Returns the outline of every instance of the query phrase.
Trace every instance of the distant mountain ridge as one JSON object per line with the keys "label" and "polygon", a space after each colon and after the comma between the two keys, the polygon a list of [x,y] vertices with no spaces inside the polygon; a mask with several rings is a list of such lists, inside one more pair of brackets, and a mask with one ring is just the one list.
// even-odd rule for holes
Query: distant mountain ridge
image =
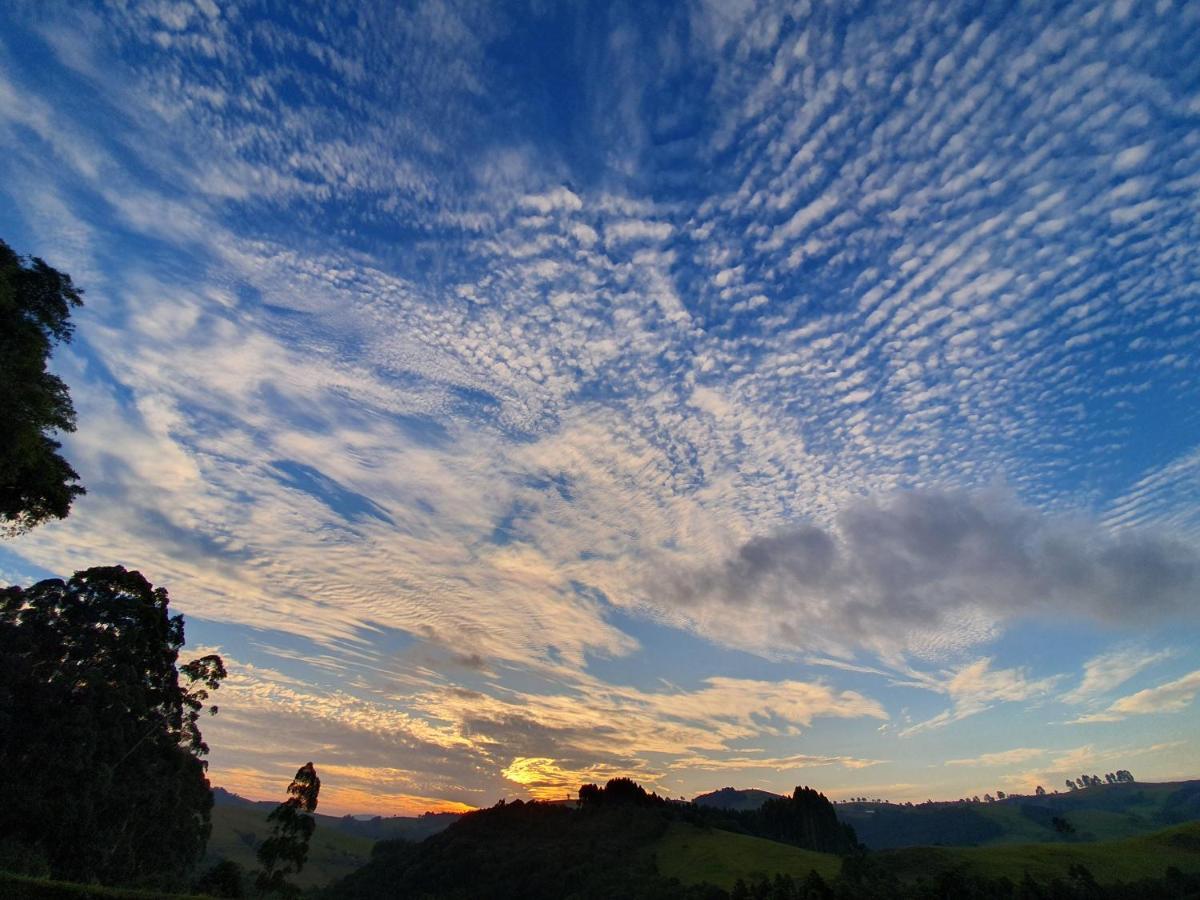
{"label": "distant mountain ridge", "polygon": [[[386,816],[364,814],[348,815],[340,817],[317,814],[317,820],[337,821],[341,830],[377,839],[388,839],[400,836],[409,837],[414,833],[420,832],[422,837],[434,833],[459,818],[461,813],[427,811],[416,816]],[[278,806],[279,801],[249,799],[220,787],[213,787],[212,791],[215,807],[260,808],[269,811]],[[430,823],[439,823],[436,827]]]}

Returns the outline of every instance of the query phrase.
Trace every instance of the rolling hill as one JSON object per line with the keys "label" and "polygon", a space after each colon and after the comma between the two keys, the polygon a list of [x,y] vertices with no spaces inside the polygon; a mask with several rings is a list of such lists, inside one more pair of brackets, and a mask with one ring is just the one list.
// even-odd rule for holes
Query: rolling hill
{"label": "rolling hill", "polygon": [[1006,877],[1018,882],[1027,870],[1037,880],[1066,877],[1072,865],[1084,865],[1100,883],[1161,877],[1169,866],[1190,873],[1200,872],[1200,823],[1193,822],[1130,839],[1069,844],[1056,843],[1012,844],[983,847],[926,847],[881,851],[875,859],[903,881],[934,877],[941,872],[957,869],[991,877]]}
{"label": "rolling hill", "polygon": [[[837,803],[836,810],[839,820],[853,827],[861,844],[876,850],[924,846],[983,846],[1036,843],[1073,843],[1118,840],[1148,834],[1171,825],[1200,820],[1200,779],[1184,782],[1105,784],[1074,791],[1040,796],[1014,796],[990,803],[945,802],[914,805],[881,802]],[[765,791],[725,788],[694,798],[694,804],[735,811],[756,809],[775,795]],[[1074,831],[1065,835],[1055,828],[1055,818],[1067,820]]]}
{"label": "rolling hill", "polygon": [[[1018,883],[1027,871],[1039,882],[1068,876],[1072,865],[1084,865],[1100,883],[1162,877],[1169,866],[1190,873],[1200,873],[1200,823],[1194,822],[1123,840],[1069,844],[1055,843],[1011,844],[986,847],[919,847],[882,851],[872,858],[902,881],[930,880],[945,872],[956,870],[994,878],[1007,877]],[[739,878],[748,880],[780,873],[801,879],[813,870],[829,881],[838,875],[842,859],[832,854],[816,853],[759,838],[675,822],[653,848],[659,872],[687,884],[710,883],[729,890]]]}
{"label": "rolling hill", "polygon": [[[837,805],[838,819],[854,827],[860,841],[869,848],[880,850],[916,846],[985,846],[1042,842],[1071,843],[1117,840],[1148,834],[1167,826],[1200,819],[1200,780],[1187,782],[1106,784],[1071,792],[1041,796],[1017,796],[990,803],[937,803],[914,806],[883,803],[842,803]],[[1067,820],[1074,832],[1062,834],[1054,826],[1054,819]]]}
{"label": "rolling hill", "polygon": [[659,873],[688,885],[707,883],[730,889],[739,878],[749,880],[755,877],[782,873],[802,880],[813,869],[824,878],[831,879],[837,875],[841,866],[841,859],[837,855],[806,850],[771,840],[678,822],[673,822],[663,837],[651,848]]}
{"label": "rolling hill", "polygon": [[[444,813],[410,817],[377,817],[366,819],[322,815],[314,814],[317,824],[310,846],[308,862],[295,881],[304,888],[324,886],[362,867],[370,858],[372,848],[378,840],[402,839],[410,841],[420,841],[441,831],[460,817],[456,814]],[[257,868],[256,849],[271,830],[266,818],[278,803],[267,801],[251,801],[218,788],[214,792],[214,807],[212,813],[212,832],[205,857],[200,866],[201,871],[221,860],[229,859],[248,870]]]}

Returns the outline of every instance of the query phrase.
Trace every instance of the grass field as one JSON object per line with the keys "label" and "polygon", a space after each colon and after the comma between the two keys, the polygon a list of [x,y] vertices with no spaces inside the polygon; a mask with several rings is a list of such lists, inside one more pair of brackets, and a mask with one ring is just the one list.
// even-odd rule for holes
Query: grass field
{"label": "grass field", "polygon": [[[1115,841],[1058,843],[1000,844],[984,847],[920,847],[876,852],[873,857],[904,881],[931,877],[943,871],[961,868],[969,872],[1019,881],[1027,870],[1037,881],[1066,876],[1071,865],[1083,864],[1102,883],[1161,877],[1170,865],[1186,872],[1200,872],[1200,823],[1190,823],[1143,836]],[[834,855],[812,852],[768,840],[675,822],[654,848],[659,871],[686,884],[711,883],[729,889],[737,879],[782,873],[803,879],[813,869],[826,879],[837,876],[842,861]]]}
{"label": "grass field", "polygon": [[0,897],[27,900],[162,900],[167,896],[174,900],[208,900],[202,895],[164,895],[161,891],[146,891],[86,885],[23,876],[0,872]]}
{"label": "grass field", "polygon": [[774,841],[676,822],[671,825],[667,833],[653,848],[660,873],[687,884],[710,883],[729,889],[740,878],[783,873],[802,879],[815,869],[822,877],[834,878],[841,868],[840,858],[835,855],[804,850]]}
{"label": "grass field", "polygon": [[969,871],[994,877],[1005,876],[1018,882],[1026,870],[1036,879],[1045,880],[1066,875],[1071,865],[1082,864],[1101,882],[1127,881],[1145,877],[1161,877],[1170,865],[1186,872],[1200,872],[1200,823],[1190,823],[1135,838],[1087,843],[1042,843],[1015,845],[1007,844],[970,848],[912,848],[878,852],[877,859],[902,879],[909,880],[962,866]]}
{"label": "grass field", "polygon": [[[1200,782],[1106,784],[1064,793],[1052,793],[1041,797],[1015,796],[992,803],[947,803],[912,806],[870,802],[838,804],[838,818],[854,827],[863,844],[878,850],[925,846],[985,846],[1042,843],[1058,844],[1085,841],[1110,841],[1147,835],[1173,825],[1200,819]],[[1068,838],[1058,834],[1051,821],[1054,816],[1068,820],[1075,832]]]}
{"label": "grass field", "polygon": [[[266,819],[270,810],[260,807],[223,805],[214,807],[212,813],[213,827],[205,858],[200,867],[200,872],[222,859],[234,861],[249,871],[257,868],[256,847],[271,831]],[[290,880],[304,888],[324,886],[366,864],[375,841],[369,838],[347,834],[339,830],[325,817],[318,817],[318,823],[310,843],[308,861],[300,874]]]}

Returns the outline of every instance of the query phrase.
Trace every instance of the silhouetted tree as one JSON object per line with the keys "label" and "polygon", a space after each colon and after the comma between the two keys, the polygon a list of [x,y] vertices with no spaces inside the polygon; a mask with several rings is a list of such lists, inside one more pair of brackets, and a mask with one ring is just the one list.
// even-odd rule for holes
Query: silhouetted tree
{"label": "silhouetted tree", "polygon": [[1046,795],[1046,791],[1044,787],[1038,784],[1035,789],[1035,796],[1041,797]]}
{"label": "silhouetted tree", "polygon": [[311,761],[300,768],[287,789],[288,797],[267,818],[273,826],[271,834],[258,848],[257,857],[263,868],[256,877],[256,888],[263,894],[277,893],[294,894],[298,890],[286,882],[286,876],[301,872],[307,860],[309,842],[315,827],[315,821],[311,814],[317,808],[320,782]]}
{"label": "silhouetted tree", "polygon": [[170,615],[167,591],[152,587],[140,573],[109,566],[78,572],[69,580],[49,579],[27,588],[13,586],[0,590],[0,798],[0,843],[22,847],[43,858],[52,874],[74,880],[114,883],[168,879],[185,871],[201,856],[209,834],[212,797],[202,757],[208,752],[197,723],[209,694],[226,675],[220,657],[208,656],[176,668],[178,653],[184,642],[184,618]]}
{"label": "silhouetted tree", "polygon": [[609,780],[603,789],[594,784],[582,785],[578,793],[580,808],[587,809],[615,806],[661,806],[668,802],[656,794],[648,792],[629,777],[617,777]]}
{"label": "silhouetted tree", "polygon": [[1118,783],[1134,783],[1135,779],[1129,770],[1118,770],[1115,774]]}
{"label": "silhouetted tree", "polygon": [[758,821],[752,824],[757,834],[812,850],[839,853],[850,852],[857,844],[857,838],[852,828],[839,822],[833,806],[824,795],[808,787],[796,787],[791,797],[768,798],[756,813]]}
{"label": "silhouetted tree", "polygon": [[1075,833],[1075,827],[1065,818],[1056,816],[1051,819],[1051,824],[1058,833],[1065,835],[1069,835]]}
{"label": "silhouetted tree", "polygon": [[47,361],[56,343],[69,342],[72,336],[71,309],[82,305],[81,291],[73,286],[70,276],[55,270],[39,258],[23,259],[0,239],[0,433],[0,533],[19,534],[51,518],[65,518],[75,497],[84,493],[76,472],[59,454],[61,445],[49,436],[53,431],[67,432],[75,430],[75,412],[65,382],[47,370]]}

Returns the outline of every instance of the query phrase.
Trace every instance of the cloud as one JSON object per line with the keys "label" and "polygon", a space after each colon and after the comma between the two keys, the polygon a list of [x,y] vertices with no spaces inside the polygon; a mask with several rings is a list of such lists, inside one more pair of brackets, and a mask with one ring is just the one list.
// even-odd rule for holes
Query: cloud
{"label": "cloud", "polygon": [[1151,144],[1147,143],[1121,150],[1114,159],[1115,168],[1121,171],[1132,169],[1142,164],[1150,155],[1153,148]]}
{"label": "cloud", "polygon": [[673,228],[669,222],[630,219],[615,222],[605,227],[605,242],[610,245],[616,245],[637,241],[660,242],[665,240],[671,235]]}
{"label": "cloud", "polygon": [[1108,693],[1145,669],[1174,655],[1172,650],[1151,651],[1137,648],[1118,648],[1085,661],[1082,681],[1076,688],[1059,696],[1060,701],[1073,704],[1089,702]]}
{"label": "cloud", "polygon": [[673,770],[682,769],[704,771],[742,771],[767,770],[779,772],[816,767],[837,766],[854,770],[867,768],[884,763],[886,761],[843,756],[819,756],[801,754],[786,757],[770,758],[743,756],[735,756],[727,758],[714,758],[699,756],[682,757],[671,761],[668,767]]}
{"label": "cloud", "polygon": [[558,759],[517,757],[502,771],[505,778],[521,786],[533,799],[546,800],[575,798],[581,785],[592,783],[603,784],[615,777],[632,777],[650,789],[657,787],[658,775],[639,766],[633,767],[629,766],[617,767],[601,765],[581,765],[566,768]]}
{"label": "cloud", "polygon": [[951,766],[964,766],[982,768],[992,768],[1016,765],[1045,756],[1047,751],[1040,748],[1015,748],[1010,750],[987,753],[971,758],[947,760],[944,764]]}
{"label": "cloud", "polygon": [[[462,688],[452,677],[420,663],[437,664],[425,647],[413,646],[381,670],[371,658],[333,657],[263,644],[260,649],[289,670],[244,661],[218,647],[188,646],[189,655],[222,652],[230,675],[217,698],[222,712],[204,724],[205,737],[213,748],[211,769],[214,782],[256,796],[271,796],[270,784],[287,774],[277,748],[286,745],[299,755],[319,758],[330,772],[326,788],[331,807],[341,811],[390,810],[415,811],[418,797],[440,796],[446,809],[455,804],[482,805],[517,788],[536,798],[560,798],[586,782],[626,775],[660,786],[666,774],[746,768],[779,771],[810,766],[867,767],[876,761],[836,755],[751,756],[736,747],[766,739],[793,740],[817,718],[887,718],[881,704],[854,691],[839,691],[819,683],[711,678],[693,690],[672,689],[652,691],[610,685],[563,669],[539,691],[520,693],[498,684],[494,676],[480,680],[477,688]],[[380,794],[379,804],[362,803],[376,789]]]}
{"label": "cloud", "polygon": [[1114,722],[1133,716],[1180,712],[1190,707],[1200,689],[1200,669],[1175,680],[1152,688],[1145,689],[1118,699],[1103,711],[1083,715],[1075,719],[1073,723]]}
{"label": "cloud", "polygon": [[947,694],[953,702],[953,707],[929,719],[901,730],[898,735],[905,737],[932,729],[939,728],[984,711],[1000,703],[1024,701],[1046,696],[1059,680],[1059,675],[1038,679],[1030,678],[1027,670],[1023,668],[993,669],[989,658],[984,658],[937,676],[928,676],[913,672],[918,682],[929,689]]}
{"label": "cloud", "polygon": [[758,622],[782,644],[807,649],[862,647],[913,651],[941,631],[963,646],[990,637],[998,624],[1027,615],[1045,619],[1080,616],[1129,627],[1196,613],[1194,598],[1200,587],[1200,555],[1193,546],[1158,534],[1129,531],[1111,533],[1086,520],[1053,519],[998,494],[915,490],[847,504],[831,526],[798,525],[747,540],[722,562],[694,567],[669,567],[655,578],[655,599],[709,625],[736,617]]}

